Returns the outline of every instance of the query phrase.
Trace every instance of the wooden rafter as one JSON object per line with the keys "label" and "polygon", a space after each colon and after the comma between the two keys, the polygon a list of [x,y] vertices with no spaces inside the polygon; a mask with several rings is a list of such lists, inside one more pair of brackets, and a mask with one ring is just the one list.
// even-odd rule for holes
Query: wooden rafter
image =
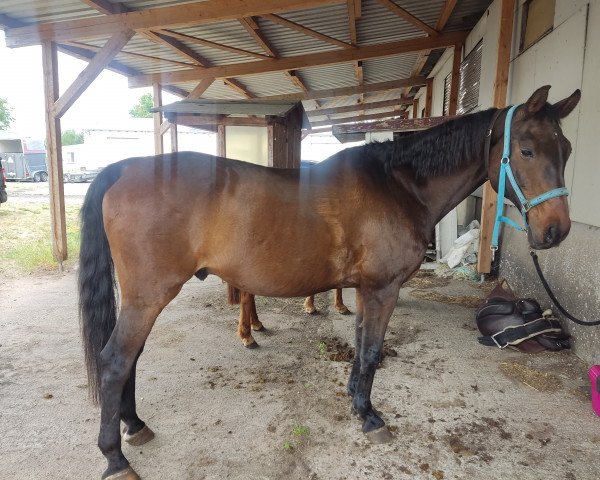
{"label": "wooden rafter", "polygon": [[309,118],[324,115],[333,115],[343,113],[353,112],[363,110],[371,110],[383,108],[396,107],[402,105],[408,105],[412,104],[413,100],[408,98],[397,98],[397,99],[374,102],[370,102],[358,105],[350,105],[337,107],[325,108],[318,110],[311,110],[306,112]]}
{"label": "wooden rafter", "polygon": [[428,129],[446,122],[457,117],[443,116],[438,117],[419,118],[413,119],[399,118],[366,123],[362,123],[344,124],[333,127],[333,134],[341,134],[362,133],[372,131],[414,131]]}
{"label": "wooden rafter", "polygon": [[311,29],[277,15],[271,14],[262,14],[261,17],[280,25],[318,39],[324,42],[329,43],[344,48],[353,48],[354,46]]}
{"label": "wooden rafter", "polygon": [[355,115],[350,117],[334,118],[328,120],[318,121],[310,121],[311,128],[320,126],[333,125],[348,123],[371,120],[386,118],[396,117],[400,116],[400,113],[394,110],[393,111],[357,116]]}
{"label": "wooden rafter", "polygon": [[452,32],[435,37],[429,37],[405,40],[336,51],[297,55],[297,56],[212,67],[201,70],[194,69],[171,72],[137,76],[129,78],[129,85],[133,87],[145,87],[157,82],[163,84],[170,84],[188,81],[200,80],[204,78],[218,78],[235,77],[282,71],[362,60],[402,54],[430,48],[440,48],[462,42],[466,36],[467,32]]}
{"label": "wooden rafter", "polygon": [[123,13],[130,10],[121,3],[113,3],[107,0],[79,0],[100,12],[108,15],[112,14],[116,14]]}
{"label": "wooden rafter", "polygon": [[261,48],[270,56],[274,58],[279,57],[276,51],[260,31],[258,24],[250,17],[244,17],[237,19],[240,23],[247,31]]}
{"label": "wooden rafter", "polygon": [[436,36],[440,34],[440,32],[431,27],[392,1],[390,0],[375,0],[392,12],[418,28],[424,31],[428,34],[432,36]]}
{"label": "wooden rafter", "polygon": [[[136,59],[141,59],[146,61],[166,64],[170,64],[175,65],[179,67],[194,67],[194,65],[186,62],[179,61],[152,56],[141,54],[136,53],[125,50],[122,49],[119,53],[119,55]],[[95,52],[99,51],[102,47],[82,42],[66,42],[65,44],[73,47],[80,48]]]}
{"label": "wooden rafter", "polygon": [[215,80],[211,79],[205,79],[198,83],[198,85],[187,95],[186,99],[192,100],[193,99],[199,99],[204,92],[208,89],[213,82]]}
{"label": "wooden rafter", "polygon": [[6,42],[8,47],[19,47],[39,44],[43,39],[57,42],[111,36],[122,29],[140,30],[170,28],[212,23],[236,19],[246,16],[254,16],[262,14],[280,13],[292,10],[302,10],[329,4],[341,3],[345,0],[244,0],[209,0],[187,4],[146,9],[138,11],[107,15],[103,17],[86,18],[64,21],[43,23],[30,26],[8,29],[6,33]]}
{"label": "wooden rafter", "polygon": [[247,98],[255,98],[256,96],[249,91],[242,83],[234,79],[224,79],[224,83],[239,93],[243,96]]}
{"label": "wooden rafter", "polygon": [[210,65],[210,62],[192,49],[180,41],[162,34],[148,30],[148,31],[139,32],[144,36],[151,41],[158,44],[166,46],[181,56],[183,56],[193,62],[198,66],[204,67]]}
{"label": "wooden rafter", "polygon": [[356,19],[357,19],[356,12],[356,3],[360,4],[360,0],[348,0],[347,3],[348,16],[349,28],[351,44],[355,46],[358,44],[357,36]]}
{"label": "wooden rafter", "polygon": [[400,89],[407,86],[412,86],[425,85],[427,80],[423,77],[412,78],[362,85],[363,86],[343,87],[334,89],[320,90],[313,90],[306,93],[302,93],[286,94],[262,97],[265,100],[275,100],[298,101],[313,99],[319,99],[353,95],[372,92],[387,91],[396,89]]}
{"label": "wooden rafter", "polygon": [[244,56],[249,56],[261,59],[268,59],[270,56],[229,46],[222,44],[213,42],[181,33],[170,30],[163,29],[161,30],[157,30],[156,32],[166,36],[187,42],[197,44],[238,54]]}

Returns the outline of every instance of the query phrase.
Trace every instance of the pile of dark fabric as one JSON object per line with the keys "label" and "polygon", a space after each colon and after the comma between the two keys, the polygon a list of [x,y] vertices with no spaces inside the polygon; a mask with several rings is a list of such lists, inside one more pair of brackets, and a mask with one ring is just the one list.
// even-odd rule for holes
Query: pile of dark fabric
{"label": "pile of dark fabric", "polygon": [[552,316],[552,310],[543,311],[536,300],[529,298],[518,298],[504,279],[490,293],[483,304],[479,306],[476,312],[476,318],[477,326],[482,335],[478,339],[481,344],[501,348],[511,347],[527,353],[535,353],[546,350],[556,351],[569,348],[569,337],[563,330],[558,320]]}

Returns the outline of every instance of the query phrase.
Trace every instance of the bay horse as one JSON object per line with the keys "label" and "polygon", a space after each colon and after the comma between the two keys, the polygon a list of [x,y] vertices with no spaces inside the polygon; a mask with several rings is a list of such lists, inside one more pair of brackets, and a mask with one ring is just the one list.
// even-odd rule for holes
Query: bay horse
{"label": "bay horse", "polygon": [[[82,209],[80,265],[78,282],[81,326],[91,394],[102,406],[98,444],[108,463],[103,479],[139,479],[121,450],[120,421],[125,425],[123,439],[139,446],[154,435],[137,414],[135,403],[136,363],[158,315],[193,275],[215,274],[239,289],[263,296],[304,296],[340,287],[356,288],[355,358],[347,386],[354,412],[363,420],[362,429],[373,442],[390,442],[393,437],[370,402],[371,390],[386,330],[402,284],[420,266],[435,224],[488,178],[497,190],[507,109],[491,109],[454,119],[434,128],[391,141],[347,149],[308,169],[277,169],[190,152],[129,159],[107,166],[90,185]],[[554,105],[547,103],[549,86],[538,89],[515,113],[508,125],[511,133],[508,141],[512,170],[527,199],[564,185],[564,167],[572,148],[560,128],[560,119],[569,114],[580,100],[580,90]],[[562,195],[543,202],[527,212],[529,245],[537,250],[557,246],[567,235],[571,226],[566,198]],[[518,206],[519,201],[511,184],[507,186],[506,196]],[[117,279],[121,300],[120,310],[115,299]]]}
{"label": "bay horse", "polygon": [[[258,318],[255,301],[255,296],[247,292],[244,292],[228,284],[228,300],[230,304],[240,304],[240,314],[238,322],[238,329],[237,333],[245,347],[250,349],[258,347],[258,344],[252,335],[252,331],[264,331],[265,328]],[[334,303],[334,307],[341,315],[350,315],[351,312],[343,302],[342,288],[335,289]],[[316,314],[318,312],[314,304],[315,295],[311,295],[305,298],[303,305],[304,311],[309,314]]]}

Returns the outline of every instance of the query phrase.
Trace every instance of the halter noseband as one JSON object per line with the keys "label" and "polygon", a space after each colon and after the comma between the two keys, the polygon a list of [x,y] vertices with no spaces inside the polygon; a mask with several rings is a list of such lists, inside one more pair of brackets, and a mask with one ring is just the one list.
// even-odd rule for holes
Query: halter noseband
{"label": "halter noseband", "polygon": [[[530,200],[526,199],[514,176],[510,164],[510,145],[512,117],[518,105],[509,107],[505,120],[503,154],[500,165],[498,185],[498,195],[496,212],[491,244],[491,249],[494,253],[498,248],[498,240],[501,223],[505,223],[520,231],[527,231],[528,227],[527,218],[527,212],[535,206],[545,201],[556,197],[569,195],[567,187],[561,187],[550,190]],[[523,227],[509,218],[503,215],[506,177],[508,179],[520,203],[520,210],[524,223]],[[498,117],[500,109],[493,119],[488,134],[491,143],[491,132],[495,122]],[[489,148],[486,148],[486,158],[489,154]]]}

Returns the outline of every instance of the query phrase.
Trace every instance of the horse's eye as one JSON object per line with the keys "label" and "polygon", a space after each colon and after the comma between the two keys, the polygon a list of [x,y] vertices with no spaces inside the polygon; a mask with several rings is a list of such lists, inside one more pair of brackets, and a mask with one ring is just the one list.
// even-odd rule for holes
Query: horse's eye
{"label": "horse's eye", "polygon": [[533,157],[533,152],[531,150],[522,148],[524,149],[521,149],[521,154],[525,157]]}

